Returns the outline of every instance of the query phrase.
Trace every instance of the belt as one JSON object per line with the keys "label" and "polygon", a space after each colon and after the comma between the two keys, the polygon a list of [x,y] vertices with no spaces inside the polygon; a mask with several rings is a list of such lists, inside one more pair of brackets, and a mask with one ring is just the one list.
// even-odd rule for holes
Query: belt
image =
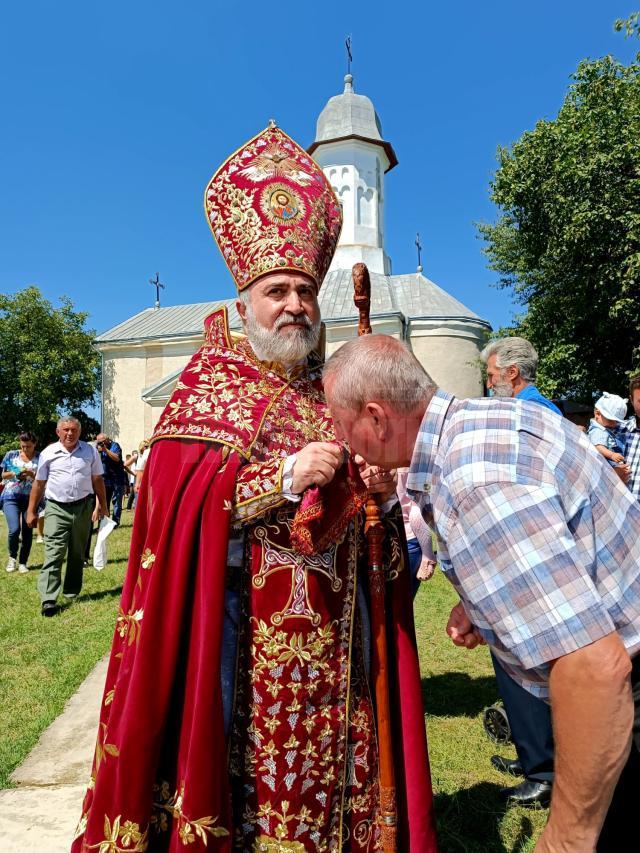
{"label": "belt", "polygon": [[60,506],[67,507],[71,507],[79,505],[85,502],[94,498],[93,493],[74,501],[67,502],[63,502],[50,498],[46,499],[51,502]]}

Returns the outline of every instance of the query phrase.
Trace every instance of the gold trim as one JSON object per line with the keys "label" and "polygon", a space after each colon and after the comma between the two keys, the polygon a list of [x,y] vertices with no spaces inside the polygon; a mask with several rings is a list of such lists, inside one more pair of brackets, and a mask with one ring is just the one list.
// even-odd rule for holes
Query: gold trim
{"label": "gold trim", "polygon": [[[323,170],[317,163],[312,156],[281,128],[276,125],[269,124],[261,131],[238,147],[218,168],[206,184],[203,197],[203,206],[205,217],[217,247],[221,254],[229,272],[239,293],[244,291],[259,278],[272,272],[295,272],[307,275],[316,285],[318,294],[324,279],[319,281],[307,271],[291,265],[279,266],[267,272],[261,272],[240,286],[234,275],[221,247],[210,219],[207,209],[207,194],[210,186],[234,157],[268,131],[276,129],[315,163],[322,175],[326,186],[336,199],[336,203],[341,209],[341,205],[332,187]],[[342,215],[340,221],[340,231],[337,238],[336,245],[337,247],[344,223]]]}
{"label": "gold trim", "polygon": [[[345,704],[345,733],[344,756],[339,829],[339,849],[342,849],[343,839],[344,805],[346,789],[346,779],[348,768],[348,748],[349,730],[351,687],[353,644],[353,632],[355,620],[355,612],[358,605],[357,597],[358,581],[359,527],[355,519],[348,524],[353,527],[354,578],[349,637],[348,656],[348,671]],[[363,650],[363,666],[364,664],[364,648]],[[368,678],[364,680],[368,685]],[[375,715],[372,713],[375,722]],[[349,532],[347,527],[347,537]]]}

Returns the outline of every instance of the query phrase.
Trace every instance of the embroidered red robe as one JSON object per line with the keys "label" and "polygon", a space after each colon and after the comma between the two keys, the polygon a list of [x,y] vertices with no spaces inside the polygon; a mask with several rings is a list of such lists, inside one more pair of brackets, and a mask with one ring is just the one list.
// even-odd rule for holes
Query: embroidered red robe
{"label": "embroidered red robe", "polygon": [[[92,776],[73,851],[214,850],[283,853],[291,851],[373,851],[379,849],[377,743],[365,654],[367,623],[360,520],[338,523],[349,515],[350,488],[343,490],[345,506],[334,512],[336,538],[324,553],[302,557],[291,545],[291,527],[297,506],[281,495],[283,460],[313,441],[333,441],[332,426],[322,393],[318,366],[301,367],[289,375],[257,360],[247,341],[233,341],[222,310],[207,318],[205,343],[187,366],[157,426],[137,508],[129,564],[107,678]],[[409,585],[398,540],[390,536],[388,587],[392,701],[396,713],[399,850],[427,853],[436,849],[429,773]],[[227,739],[224,734],[219,670],[226,589],[239,593],[241,606],[232,726]],[[227,567],[228,536],[244,531],[245,556],[243,569]]]}

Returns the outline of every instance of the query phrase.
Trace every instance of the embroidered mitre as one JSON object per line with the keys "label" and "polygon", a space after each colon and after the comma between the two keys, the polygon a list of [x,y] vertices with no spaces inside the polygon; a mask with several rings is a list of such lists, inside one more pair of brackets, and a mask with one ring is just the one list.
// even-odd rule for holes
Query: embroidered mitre
{"label": "embroidered mitre", "polygon": [[342,214],[340,205],[324,173],[310,156],[278,127],[269,126],[225,161],[212,178],[205,191],[205,209],[210,228],[240,292],[262,275],[276,271],[293,271],[307,273],[320,288],[333,257],[342,226]]}

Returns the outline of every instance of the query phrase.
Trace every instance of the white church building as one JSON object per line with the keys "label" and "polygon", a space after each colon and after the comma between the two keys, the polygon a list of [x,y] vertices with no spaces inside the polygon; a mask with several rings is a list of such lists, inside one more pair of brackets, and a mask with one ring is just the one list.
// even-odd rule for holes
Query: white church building
{"label": "white church building", "polygon": [[[413,273],[392,275],[391,261],[384,250],[385,175],[399,163],[391,144],[383,139],[380,121],[370,99],[353,91],[353,77],[346,74],[344,92],[330,99],[318,118],[315,140],[308,149],[326,174],[342,205],[344,224],[335,256],[318,297],[325,326],[327,356],[357,333],[357,314],[353,301],[351,266],[358,261],[366,262],[371,275],[371,324],[374,332],[392,335],[405,341],[439,386],[459,397],[479,396],[484,391],[478,357],[491,325],[422,274],[421,266]],[[224,303],[228,308],[231,329],[241,331],[240,319],[235,308],[235,288],[229,276],[229,300],[146,309],[98,336],[94,342],[102,357],[102,428],[128,452],[150,436],[185,364],[203,342],[203,323],[206,316]]]}

